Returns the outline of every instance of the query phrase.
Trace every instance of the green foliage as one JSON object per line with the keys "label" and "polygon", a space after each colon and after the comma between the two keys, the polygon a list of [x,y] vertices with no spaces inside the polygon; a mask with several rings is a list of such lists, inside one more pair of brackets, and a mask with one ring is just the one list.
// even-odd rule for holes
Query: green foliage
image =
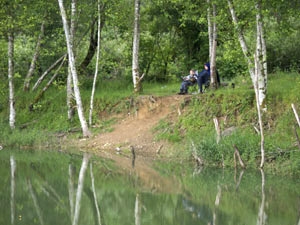
{"label": "green foliage", "polygon": [[181,141],[182,138],[180,134],[180,129],[170,122],[168,121],[163,120],[159,122],[159,123],[153,130],[153,131],[159,133],[156,135],[156,139],[159,140],[167,140],[174,143]]}

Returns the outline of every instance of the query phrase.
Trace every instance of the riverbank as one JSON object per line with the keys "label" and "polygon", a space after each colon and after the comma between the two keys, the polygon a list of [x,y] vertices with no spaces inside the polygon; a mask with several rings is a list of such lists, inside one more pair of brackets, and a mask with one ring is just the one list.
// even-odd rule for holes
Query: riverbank
{"label": "riverbank", "polygon": [[[34,96],[19,95],[17,117],[18,124],[16,130],[10,130],[7,123],[8,111],[1,109],[1,124],[3,128],[0,137],[0,144],[3,148],[42,149],[54,149],[60,151],[87,151],[104,154],[122,155],[128,158],[132,157],[132,149],[136,155],[156,159],[173,159],[178,161],[185,160],[194,161],[194,156],[201,158],[205,165],[234,167],[234,152],[237,147],[246,167],[258,168],[260,160],[260,136],[258,130],[257,114],[255,104],[254,91],[246,79],[240,78],[235,81],[235,89],[229,85],[216,90],[209,90],[204,94],[177,95],[178,84],[151,84],[145,85],[143,94],[139,96],[133,96],[127,89],[117,88],[115,92],[111,92],[112,85],[103,89],[95,95],[94,120],[91,130],[94,135],[88,139],[82,139],[78,120],[76,114],[72,121],[66,120],[66,106],[60,103],[65,102],[65,91],[53,88],[35,107],[33,111],[28,111],[28,106]],[[263,115],[265,139],[265,145],[266,161],[265,168],[275,173],[298,174],[300,170],[300,155],[298,135],[300,131],[291,107],[292,102],[296,105],[296,110],[300,111],[298,90],[300,85],[299,74],[277,74],[269,77],[267,100],[266,98],[267,108]],[[84,105],[88,105],[90,92],[84,89],[83,84],[82,97]],[[221,139],[217,142],[214,119],[218,120],[221,132]]]}

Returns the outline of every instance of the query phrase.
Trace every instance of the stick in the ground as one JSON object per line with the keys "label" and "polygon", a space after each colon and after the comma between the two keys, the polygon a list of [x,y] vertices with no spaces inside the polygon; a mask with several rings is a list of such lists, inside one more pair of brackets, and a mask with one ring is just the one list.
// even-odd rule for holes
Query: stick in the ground
{"label": "stick in the ground", "polygon": [[244,164],[239,152],[238,148],[234,145],[235,146],[233,146],[235,150],[234,154],[234,158],[235,166],[236,168],[236,156],[238,158],[240,165],[242,168],[245,168],[245,164]]}
{"label": "stick in the ground", "polygon": [[298,115],[294,104],[291,104],[292,108],[294,113],[299,126],[300,128],[300,120]]}
{"label": "stick in the ground", "polygon": [[214,119],[213,119],[217,135],[216,140],[217,144],[218,144],[221,138],[221,131],[218,120],[215,116]]}

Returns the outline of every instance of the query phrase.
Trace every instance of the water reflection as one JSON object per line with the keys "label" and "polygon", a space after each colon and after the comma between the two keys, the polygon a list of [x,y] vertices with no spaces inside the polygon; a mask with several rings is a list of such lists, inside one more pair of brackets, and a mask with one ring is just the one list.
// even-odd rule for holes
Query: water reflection
{"label": "water reflection", "polygon": [[[181,169],[175,165],[161,167],[160,173],[156,173],[152,170],[143,170],[139,162],[140,158],[134,162],[134,169],[130,158],[128,170],[118,170],[113,161],[101,159],[87,154],[81,156],[67,155],[60,153],[33,153],[17,152],[13,154],[0,152],[0,174],[4,184],[0,188],[1,203],[0,208],[0,224],[16,224],[20,222],[24,224],[68,224],[72,225],[91,224],[133,224],[137,225],[152,224],[224,225],[229,224],[262,225],[267,224],[278,225],[291,224],[300,225],[299,216],[299,180],[265,175],[263,170],[252,171],[246,170],[237,171],[208,169],[203,167],[195,170],[186,166]],[[177,176],[174,178],[174,168]],[[10,208],[5,206],[10,204]]]}
{"label": "water reflection", "polygon": [[264,171],[261,169],[260,168],[262,182],[261,187],[262,196],[261,197],[261,202],[258,214],[257,225],[262,225],[266,224],[267,218],[267,216],[265,210],[265,178]]}
{"label": "water reflection", "polygon": [[15,160],[13,156],[10,156],[10,160],[11,174],[11,202],[10,200],[11,204],[11,224],[14,225],[15,223],[15,178],[16,164]]}
{"label": "water reflection", "polygon": [[73,220],[72,225],[77,225],[78,223],[79,216],[81,204],[80,205],[82,194],[83,189],[85,174],[86,170],[88,166],[89,159],[89,155],[88,154],[84,154],[80,171],[78,181],[78,186],[76,196],[75,205],[74,216]]}
{"label": "water reflection", "polygon": [[99,225],[103,224],[101,222],[101,217],[100,210],[98,202],[97,197],[95,186],[95,180],[93,172],[93,165],[91,162],[90,167],[90,173],[92,184],[92,188],[94,200],[94,202],[97,214],[97,219],[98,225]]}

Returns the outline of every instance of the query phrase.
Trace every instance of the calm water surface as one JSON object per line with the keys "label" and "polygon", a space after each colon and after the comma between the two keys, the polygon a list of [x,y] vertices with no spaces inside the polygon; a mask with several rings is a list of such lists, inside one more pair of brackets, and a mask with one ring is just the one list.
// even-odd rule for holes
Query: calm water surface
{"label": "calm water surface", "polygon": [[[156,165],[156,170],[143,166],[138,156],[133,169],[118,169],[115,163],[111,160],[81,155],[74,155],[52,152],[41,152],[15,151],[1,150],[0,155],[0,173],[1,177],[0,194],[0,225],[18,224],[65,225],[101,225],[147,225],[209,225],[256,225],[260,224],[281,225],[300,225],[300,184],[299,179],[287,177],[280,177],[266,174],[259,170],[255,171],[246,170],[242,171],[208,169],[196,170],[188,166],[170,164]],[[123,163],[120,168],[129,167]]]}

